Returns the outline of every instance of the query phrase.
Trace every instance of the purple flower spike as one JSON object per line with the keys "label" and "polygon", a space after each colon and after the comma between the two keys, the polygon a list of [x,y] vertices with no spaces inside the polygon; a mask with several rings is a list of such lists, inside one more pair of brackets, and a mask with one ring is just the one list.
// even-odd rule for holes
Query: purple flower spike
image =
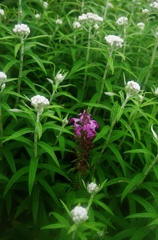
{"label": "purple flower spike", "polygon": [[79,115],[79,118],[72,118],[70,119],[70,123],[73,123],[74,128],[74,132],[77,137],[83,137],[89,139],[94,139],[96,135],[96,128],[100,128],[99,127],[98,123],[94,120],[91,120],[90,117],[91,115],[86,112],[88,111],[84,110],[82,114],[81,112]]}

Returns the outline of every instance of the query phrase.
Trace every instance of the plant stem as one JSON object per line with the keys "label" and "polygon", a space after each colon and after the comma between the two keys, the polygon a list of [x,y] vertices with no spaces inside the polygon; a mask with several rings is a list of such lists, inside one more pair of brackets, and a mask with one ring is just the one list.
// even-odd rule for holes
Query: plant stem
{"label": "plant stem", "polygon": [[[21,86],[22,76],[23,66],[24,52],[24,38],[23,37],[19,38],[21,39],[21,43],[20,58],[20,64],[19,69],[18,82],[17,89],[17,93],[20,94]],[[16,106],[19,100],[19,97],[17,97],[16,102],[17,103],[15,104]]]}
{"label": "plant stem", "polygon": [[144,85],[144,89],[145,87],[148,82],[148,80],[150,76],[151,71],[155,58],[157,52],[158,42],[158,38],[156,38],[155,44],[153,49],[152,56],[150,61],[149,70],[145,78]]}
{"label": "plant stem", "polygon": [[89,61],[90,47],[91,41],[90,43],[91,37],[91,31],[92,27],[90,26],[89,25],[88,36],[88,43],[86,57],[86,64],[85,73],[84,77],[83,90],[85,90],[87,77],[87,70],[88,72],[87,66]]}
{"label": "plant stem", "polygon": [[38,124],[40,119],[40,115],[39,112],[37,112],[36,123],[34,134],[34,156],[36,159],[38,152],[37,148],[38,136]]}
{"label": "plant stem", "polygon": [[18,24],[21,24],[22,20],[22,0],[19,0],[18,13]]}

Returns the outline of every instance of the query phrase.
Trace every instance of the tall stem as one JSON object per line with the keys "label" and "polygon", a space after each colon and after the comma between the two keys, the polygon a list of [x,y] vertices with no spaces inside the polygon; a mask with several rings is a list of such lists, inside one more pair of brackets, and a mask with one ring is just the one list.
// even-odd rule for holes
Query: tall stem
{"label": "tall stem", "polygon": [[[20,57],[20,62],[19,71],[18,80],[17,89],[17,93],[20,94],[21,86],[22,76],[23,66],[24,52],[24,38],[22,37],[20,37],[21,41]],[[19,97],[17,97],[16,102],[17,103],[15,104],[16,106],[19,100]]]}
{"label": "tall stem", "polygon": [[18,24],[21,24],[22,20],[22,0],[19,0],[18,13]]}
{"label": "tall stem", "polygon": [[87,77],[87,70],[88,72],[87,66],[89,61],[90,47],[91,41],[90,43],[91,37],[91,31],[92,27],[90,26],[89,25],[88,36],[88,43],[86,57],[86,64],[85,73],[83,86],[83,90],[85,90]]}
{"label": "tall stem", "polygon": [[40,115],[39,112],[37,112],[36,123],[34,134],[34,156],[36,159],[38,152],[37,146],[38,138],[38,124],[40,119]]}
{"label": "tall stem", "polygon": [[148,81],[151,71],[151,69],[153,65],[155,58],[157,50],[158,44],[158,38],[156,38],[155,44],[153,49],[152,56],[150,62],[148,74],[146,76],[144,83],[144,89]]}

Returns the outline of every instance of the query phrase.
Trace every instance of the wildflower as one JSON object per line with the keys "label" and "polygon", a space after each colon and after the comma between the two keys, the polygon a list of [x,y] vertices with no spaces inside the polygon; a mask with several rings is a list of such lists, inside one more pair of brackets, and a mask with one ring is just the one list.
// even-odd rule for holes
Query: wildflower
{"label": "wildflower", "polygon": [[97,24],[95,24],[94,27],[95,30],[98,30],[99,29],[99,25]]}
{"label": "wildflower", "polygon": [[96,183],[92,182],[89,184],[88,183],[87,189],[88,193],[92,194],[93,195],[98,192],[99,189]]}
{"label": "wildflower", "polygon": [[123,38],[122,40],[119,36],[111,35],[107,35],[109,36],[105,36],[105,39],[108,44],[112,47],[121,48],[122,46],[123,41],[124,43]]}
{"label": "wildflower", "polygon": [[63,70],[58,71],[58,72],[55,77],[55,81],[58,86],[65,78],[67,74],[67,72],[64,74],[60,72]]}
{"label": "wildflower", "polygon": [[158,88],[156,88],[155,93],[154,91],[155,96],[158,96]]}
{"label": "wildflower", "polygon": [[39,114],[43,114],[42,113],[45,107],[49,105],[49,103],[48,99],[43,96],[39,95],[37,95],[31,98],[31,105],[34,106],[34,107],[37,111]]}
{"label": "wildflower", "polygon": [[35,13],[35,17],[38,21],[41,17],[41,15],[37,13],[36,15]]}
{"label": "wildflower", "polygon": [[21,37],[26,37],[30,34],[30,30],[28,26],[25,24],[18,24],[14,26],[13,31],[13,32]]}
{"label": "wildflower", "polygon": [[79,224],[87,220],[88,219],[88,215],[86,214],[88,214],[86,208],[84,208],[80,206],[76,206],[71,212],[72,217],[73,221],[77,224]]}
{"label": "wildflower", "polygon": [[136,94],[139,93],[140,89],[140,85],[136,82],[132,80],[133,81],[128,81],[125,88],[130,95],[132,94]]}
{"label": "wildflower", "polygon": [[76,29],[81,27],[81,25],[78,21],[74,21],[73,24],[73,28],[75,28]]}
{"label": "wildflower", "polygon": [[56,24],[61,25],[63,24],[61,23],[63,23],[61,19],[57,19],[56,22]]}
{"label": "wildflower", "polygon": [[79,21],[93,21],[102,22],[103,20],[104,19],[96,14],[90,12],[86,14],[83,14],[80,16],[78,18]]}
{"label": "wildflower", "polygon": [[154,9],[154,10],[158,10],[158,2],[154,2],[150,4],[150,7]]}
{"label": "wildflower", "polygon": [[149,13],[149,10],[147,9],[142,9],[142,13],[145,14]]}
{"label": "wildflower", "polygon": [[0,17],[4,15],[4,10],[2,9],[0,9]]}
{"label": "wildflower", "polygon": [[96,135],[96,128],[100,127],[99,126],[98,124],[95,120],[91,120],[90,117],[91,115],[86,112],[88,111],[84,110],[82,114],[81,112],[79,115],[79,118],[72,118],[70,119],[70,123],[73,123],[74,129],[75,127],[74,132],[77,137],[82,137],[90,139],[93,139]]}
{"label": "wildflower", "polygon": [[144,30],[145,26],[146,25],[142,22],[138,23],[137,26],[138,26],[140,30]]}
{"label": "wildflower", "polygon": [[48,3],[47,2],[43,2],[43,6],[46,10],[48,7]]}
{"label": "wildflower", "polygon": [[0,84],[3,84],[7,78],[6,74],[4,72],[0,72]]}
{"label": "wildflower", "polygon": [[109,8],[114,8],[113,4],[109,2],[107,4],[108,9]]}
{"label": "wildflower", "polygon": [[116,24],[120,26],[127,25],[128,23],[128,18],[123,16],[119,18],[118,18],[116,22]]}

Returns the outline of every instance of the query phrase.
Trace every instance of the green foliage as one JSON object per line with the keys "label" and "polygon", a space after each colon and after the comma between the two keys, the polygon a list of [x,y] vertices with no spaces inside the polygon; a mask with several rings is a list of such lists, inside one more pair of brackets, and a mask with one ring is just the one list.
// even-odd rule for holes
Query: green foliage
{"label": "green foliage", "polygon": [[[3,0],[0,5],[0,145],[0,240],[7,240],[21,239],[26,240],[62,239],[67,240],[94,240],[98,239],[115,240],[149,240],[158,239],[158,195],[157,191],[158,169],[158,124],[157,117],[158,103],[157,99],[158,95],[157,70],[158,59],[156,54],[158,45],[157,18],[157,11],[146,0],[134,1],[98,0],[94,1],[82,0],[66,0],[60,1],[48,0],[48,7],[44,7],[44,0],[23,0],[15,1]],[[85,109],[99,125],[94,139],[89,139],[82,146],[69,120],[78,116]],[[78,224],[72,219],[72,210],[77,206],[83,206],[88,212],[88,219]],[[123,40],[122,47],[110,47],[104,37],[109,35],[120,36]],[[31,32],[22,36],[12,30],[17,23],[26,23]],[[98,14],[104,21],[94,20],[81,21],[78,17],[89,12]],[[38,95],[43,97],[50,102],[41,106],[34,104],[32,98]],[[139,84],[140,91],[132,92],[127,88],[129,80]],[[97,184],[98,190],[93,194],[88,192],[87,185],[92,182]],[[120,26],[115,22],[120,16],[128,17],[128,24]],[[144,29],[139,29],[139,22],[144,22]],[[81,26],[75,28],[74,21],[80,22]],[[6,73],[7,79],[3,80],[2,73]],[[86,148],[90,142],[90,150]],[[142,9],[148,9],[145,14]],[[82,147],[83,152],[77,152]],[[57,18],[63,22],[56,22]]]}

